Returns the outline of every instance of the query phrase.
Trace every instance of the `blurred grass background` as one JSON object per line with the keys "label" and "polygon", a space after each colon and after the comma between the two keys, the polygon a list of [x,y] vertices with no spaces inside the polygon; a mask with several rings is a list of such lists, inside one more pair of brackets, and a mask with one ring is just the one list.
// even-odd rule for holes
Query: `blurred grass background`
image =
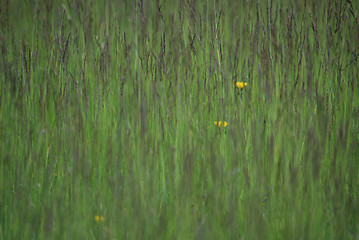
{"label": "blurred grass background", "polygon": [[[358,1],[325,1],[177,1],[18,1],[0,0],[0,41],[1,47],[0,80],[0,239],[359,239],[359,93],[358,58],[359,54]],[[249,83],[242,91],[235,88],[236,80]],[[213,121],[228,121],[227,128],[217,128]]]}

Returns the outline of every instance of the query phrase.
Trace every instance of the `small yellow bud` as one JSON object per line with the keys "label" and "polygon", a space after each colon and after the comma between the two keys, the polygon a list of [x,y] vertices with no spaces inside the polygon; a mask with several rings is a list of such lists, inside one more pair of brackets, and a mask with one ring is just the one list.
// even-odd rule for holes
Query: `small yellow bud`
{"label": "small yellow bud", "polygon": [[247,86],[247,83],[245,82],[236,82],[236,84],[235,84],[237,88],[241,89],[241,90],[245,87],[243,86]]}
{"label": "small yellow bud", "polygon": [[218,121],[214,121],[215,125],[220,128],[222,128],[228,126],[228,123],[225,121],[221,122],[223,121],[216,122]]}

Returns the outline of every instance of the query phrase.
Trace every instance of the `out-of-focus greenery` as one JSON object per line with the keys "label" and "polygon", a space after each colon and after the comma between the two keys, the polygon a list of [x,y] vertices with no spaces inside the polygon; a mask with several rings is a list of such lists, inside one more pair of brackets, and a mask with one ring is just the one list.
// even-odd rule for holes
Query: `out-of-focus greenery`
{"label": "out-of-focus greenery", "polygon": [[359,239],[359,80],[358,60],[359,48],[358,1],[350,1],[140,1],[4,1],[0,5],[0,239]]}

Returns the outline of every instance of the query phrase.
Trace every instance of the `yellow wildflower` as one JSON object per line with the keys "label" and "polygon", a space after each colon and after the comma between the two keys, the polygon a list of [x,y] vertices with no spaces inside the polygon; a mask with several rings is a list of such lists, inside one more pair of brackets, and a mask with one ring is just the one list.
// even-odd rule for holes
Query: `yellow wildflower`
{"label": "yellow wildflower", "polygon": [[215,125],[219,127],[220,128],[226,127],[228,124],[226,121],[221,122],[223,121],[216,122],[218,121],[214,121]]}
{"label": "yellow wildflower", "polygon": [[104,217],[103,216],[95,215],[94,219],[95,219],[96,222],[103,222],[104,221]]}
{"label": "yellow wildflower", "polygon": [[241,90],[246,86],[247,86],[248,83],[244,82],[236,82],[236,84],[235,84],[237,88],[241,89]]}

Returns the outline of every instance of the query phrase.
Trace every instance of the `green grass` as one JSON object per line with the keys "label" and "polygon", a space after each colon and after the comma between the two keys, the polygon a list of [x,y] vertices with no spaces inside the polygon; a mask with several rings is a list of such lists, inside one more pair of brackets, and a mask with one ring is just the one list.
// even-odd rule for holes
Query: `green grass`
{"label": "green grass", "polygon": [[[359,46],[358,3],[354,1],[234,1],[159,1],[116,2],[112,1],[13,1],[0,1],[0,31],[0,239],[359,239],[359,234]],[[242,91],[234,87],[237,80],[249,83]],[[220,129],[214,125],[214,121],[227,121],[229,126]],[[95,216],[104,216],[104,221],[96,221]]]}

